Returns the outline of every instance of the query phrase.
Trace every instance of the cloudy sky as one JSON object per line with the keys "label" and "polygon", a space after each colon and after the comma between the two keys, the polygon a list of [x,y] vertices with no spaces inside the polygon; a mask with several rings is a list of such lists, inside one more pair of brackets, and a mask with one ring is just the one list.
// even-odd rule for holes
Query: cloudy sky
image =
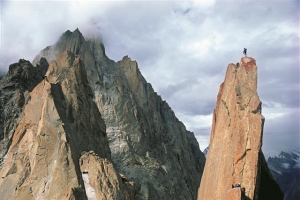
{"label": "cloudy sky", "polygon": [[127,55],[138,62],[140,70],[148,82],[152,84],[154,89],[170,104],[179,119],[184,122],[187,128],[194,132],[202,150],[207,147],[211,128],[212,113],[214,109],[219,86],[223,81],[228,63],[235,63],[240,61],[244,47],[248,48],[248,55],[256,59],[258,68],[258,93],[263,104],[263,114],[266,119],[264,132],[263,151],[268,156],[276,155],[282,150],[299,148],[299,116],[300,112],[299,101],[299,1],[220,1],[216,0],[204,1],[116,1],[112,2],[104,1],[39,1],[0,1],[1,13],[1,32],[0,71],[7,73],[8,65],[22,58],[32,60],[39,51],[47,46],[54,44],[60,35],[67,30],[73,31],[78,27],[84,35],[101,34],[108,57],[116,61]]}

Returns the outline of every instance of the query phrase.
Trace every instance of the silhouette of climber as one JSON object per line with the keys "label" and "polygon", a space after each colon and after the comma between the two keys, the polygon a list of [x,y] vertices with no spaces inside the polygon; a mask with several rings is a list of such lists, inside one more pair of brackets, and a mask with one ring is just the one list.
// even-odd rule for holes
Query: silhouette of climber
{"label": "silhouette of climber", "polygon": [[248,49],[244,48],[243,55],[244,53],[247,58],[247,50]]}

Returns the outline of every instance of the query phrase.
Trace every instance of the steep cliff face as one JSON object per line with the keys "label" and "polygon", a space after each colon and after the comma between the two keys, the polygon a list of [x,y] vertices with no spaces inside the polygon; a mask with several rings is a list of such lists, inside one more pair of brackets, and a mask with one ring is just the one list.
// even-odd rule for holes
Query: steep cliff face
{"label": "steep cliff face", "polygon": [[18,63],[15,63],[9,66],[9,70],[7,74],[0,80],[0,141],[0,169],[1,169],[3,158],[7,151],[13,134],[16,128],[18,123],[22,117],[25,105],[29,101],[30,97],[29,94],[36,85],[42,81],[45,74],[48,68],[48,64],[45,58],[41,58],[36,67],[35,67],[28,61],[20,59]]}
{"label": "steep cliff face", "polygon": [[[139,70],[137,63],[126,56],[122,60],[117,63],[111,60],[106,56],[104,47],[100,39],[94,38],[82,42],[82,37],[77,35],[80,31],[76,30],[70,34],[67,30],[56,44],[42,52],[42,56],[53,55],[51,52],[59,52],[64,51],[65,46],[72,47],[83,58],[89,79],[89,83],[93,91],[95,102],[104,119],[110,147],[112,154],[112,160],[119,172],[127,176],[130,181],[134,181],[136,190],[136,199],[195,199],[202,172],[205,159],[198,146],[195,146],[196,139],[189,134],[184,126],[176,117],[169,105],[158,95],[154,91],[151,84],[147,83]],[[61,45],[69,42],[75,36],[79,39],[75,41],[73,39],[70,45]],[[79,42],[82,46],[74,48]]]}
{"label": "steep cliff face", "polygon": [[[170,107],[153,89],[146,81],[140,72],[137,63],[126,56],[120,62],[114,62],[106,56],[104,46],[99,38],[91,38],[86,40],[77,28],[74,32],[66,31],[54,45],[47,47],[32,61],[36,65],[42,58],[46,58],[50,64],[44,80],[34,88],[30,95],[30,100],[25,109],[27,113],[34,108],[34,114],[25,114],[13,134],[13,138],[2,170],[0,174],[5,177],[0,184],[0,190],[4,191],[4,185],[11,185],[10,192],[15,189],[26,192],[31,191],[31,195],[37,198],[50,198],[50,194],[56,193],[51,198],[60,198],[64,195],[70,198],[127,199],[195,199],[203,170],[205,158],[201,151],[193,133],[187,131],[184,125],[178,120]],[[61,166],[68,172],[59,179],[58,170]],[[18,194],[6,192],[7,197],[19,198],[23,193]],[[45,185],[44,190],[29,186],[34,181],[35,185]],[[40,162],[44,163],[44,169],[38,172],[37,167]],[[39,176],[44,177],[40,180],[36,180]],[[61,181],[59,185],[53,183]],[[89,152],[81,155],[83,151]],[[53,149],[50,154],[48,149]],[[23,167],[13,168],[18,165]],[[39,155],[39,158],[32,155]]]}
{"label": "steep cliff face", "polygon": [[233,184],[240,183],[245,192],[246,199],[282,199],[283,195],[280,189],[273,179],[270,173],[261,150],[263,129],[264,118],[261,114],[261,103],[257,94],[257,69],[256,62],[253,58],[245,57],[237,65],[233,64],[229,64],[224,82],[221,84],[219,93],[217,99],[216,107],[213,114],[213,122],[210,141],[210,145],[200,187],[198,193],[198,199],[225,199]]}
{"label": "steep cliff face", "polygon": [[[105,125],[100,113],[92,99],[92,92],[88,84],[86,73],[82,60],[69,51],[64,51],[57,60],[50,63],[49,68],[43,80],[28,94],[28,100],[24,109],[23,115],[12,134],[9,148],[4,160],[2,168],[0,172],[0,188],[1,198],[6,199],[87,199],[88,195],[88,191],[84,184],[82,167],[89,166],[85,162],[84,152],[88,152],[93,151],[96,156],[102,159],[110,159],[110,151],[105,130]],[[100,164],[104,168],[113,168],[112,164],[107,160],[102,164],[100,159],[93,161],[95,166]],[[109,197],[115,197],[117,193],[122,193],[122,186],[118,191],[112,190],[106,190],[105,195]],[[125,186],[120,176],[116,171],[112,171],[110,174],[120,181],[119,185]],[[99,183],[106,185],[111,182],[108,178],[103,178]],[[92,187],[98,194],[100,189]],[[88,167],[84,169],[87,174],[90,169]],[[101,198],[104,199],[117,199],[115,198]],[[80,154],[84,154],[82,158]]]}
{"label": "steep cliff face", "polygon": [[[193,185],[199,183],[199,179],[195,179],[194,175],[199,174],[200,176],[203,169],[204,157],[200,150],[197,142],[192,133],[188,132],[180,121],[176,117],[167,103],[160,98],[154,91],[151,85],[147,83],[141,74],[135,61],[131,61],[128,57],[124,57],[121,61],[117,62],[116,67],[121,71],[120,75],[124,74],[126,78],[122,78],[126,82],[122,82],[119,76],[114,76],[117,83],[120,83],[113,96],[118,97],[111,100],[111,105],[96,100],[103,115],[108,114],[103,118],[107,119],[108,132],[113,159],[116,163],[121,172],[132,178],[137,183],[139,183],[139,193],[137,198],[142,199],[192,199],[196,198],[196,190]],[[106,92],[101,90],[97,97],[102,97]],[[114,119],[114,115],[122,117]]]}
{"label": "steep cliff face", "polygon": [[85,189],[88,199],[109,200],[113,199],[116,200],[133,200],[135,194],[134,187],[134,183],[129,181],[123,174],[119,174],[111,162],[111,161],[106,158],[102,158],[100,157],[92,151],[83,154],[80,159],[80,168],[82,172],[82,176],[84,183]]}

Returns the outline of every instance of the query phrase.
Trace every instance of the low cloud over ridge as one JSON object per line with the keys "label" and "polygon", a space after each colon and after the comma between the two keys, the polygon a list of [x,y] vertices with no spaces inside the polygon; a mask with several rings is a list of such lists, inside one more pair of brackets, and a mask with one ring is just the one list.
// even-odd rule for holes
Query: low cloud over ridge
{"label": "low cloud over ridge", "polygon": [[208,145],[211,122],[211,114],[214,108],[219,87],[224,78],[227,64],[239,62],[244,47],[248,48],[248,55],[256,59],[258,68],[258,93],[263,104],[263,114],[266,118],[263,149],[267,155],[285,149],[276,149],[285,147],[296,148],[299,144],[299,15],[299,5],[297,1],[288,1],[284,2],[274,1],[251,2],[247,1],[210,1],[206,4],[199,4],[194,1],[148,1],[144,2],[132,1],[113,2],[101,1],[2,1],[1,6],[1,52],[0,71],[7,71],[9,65],[21,58],[32,60],[37,53],[46,46],[54,44],[60,35],[68,29],[72,31],[78,27],[84,35],[101,34],[109,57],[116,61],[127,55],[138,62],[140,68],[147,81],[151,83],[156,91],[168,102],[178,116],[190,130],[194,131],[202,150]]}

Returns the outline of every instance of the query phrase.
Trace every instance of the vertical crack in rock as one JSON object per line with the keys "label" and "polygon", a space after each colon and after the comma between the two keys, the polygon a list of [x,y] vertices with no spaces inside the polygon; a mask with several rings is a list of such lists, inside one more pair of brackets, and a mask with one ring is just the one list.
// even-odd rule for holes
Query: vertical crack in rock
{"label": "vertical crack in rock", "polygon": [[223,105],[227,112],[228,118],[229,116],[229,121],[228,126],[229,128],[231,121],[231,119],[228,107],[226,103],[226,100],[225,102],[222,98],[221,100]]}

